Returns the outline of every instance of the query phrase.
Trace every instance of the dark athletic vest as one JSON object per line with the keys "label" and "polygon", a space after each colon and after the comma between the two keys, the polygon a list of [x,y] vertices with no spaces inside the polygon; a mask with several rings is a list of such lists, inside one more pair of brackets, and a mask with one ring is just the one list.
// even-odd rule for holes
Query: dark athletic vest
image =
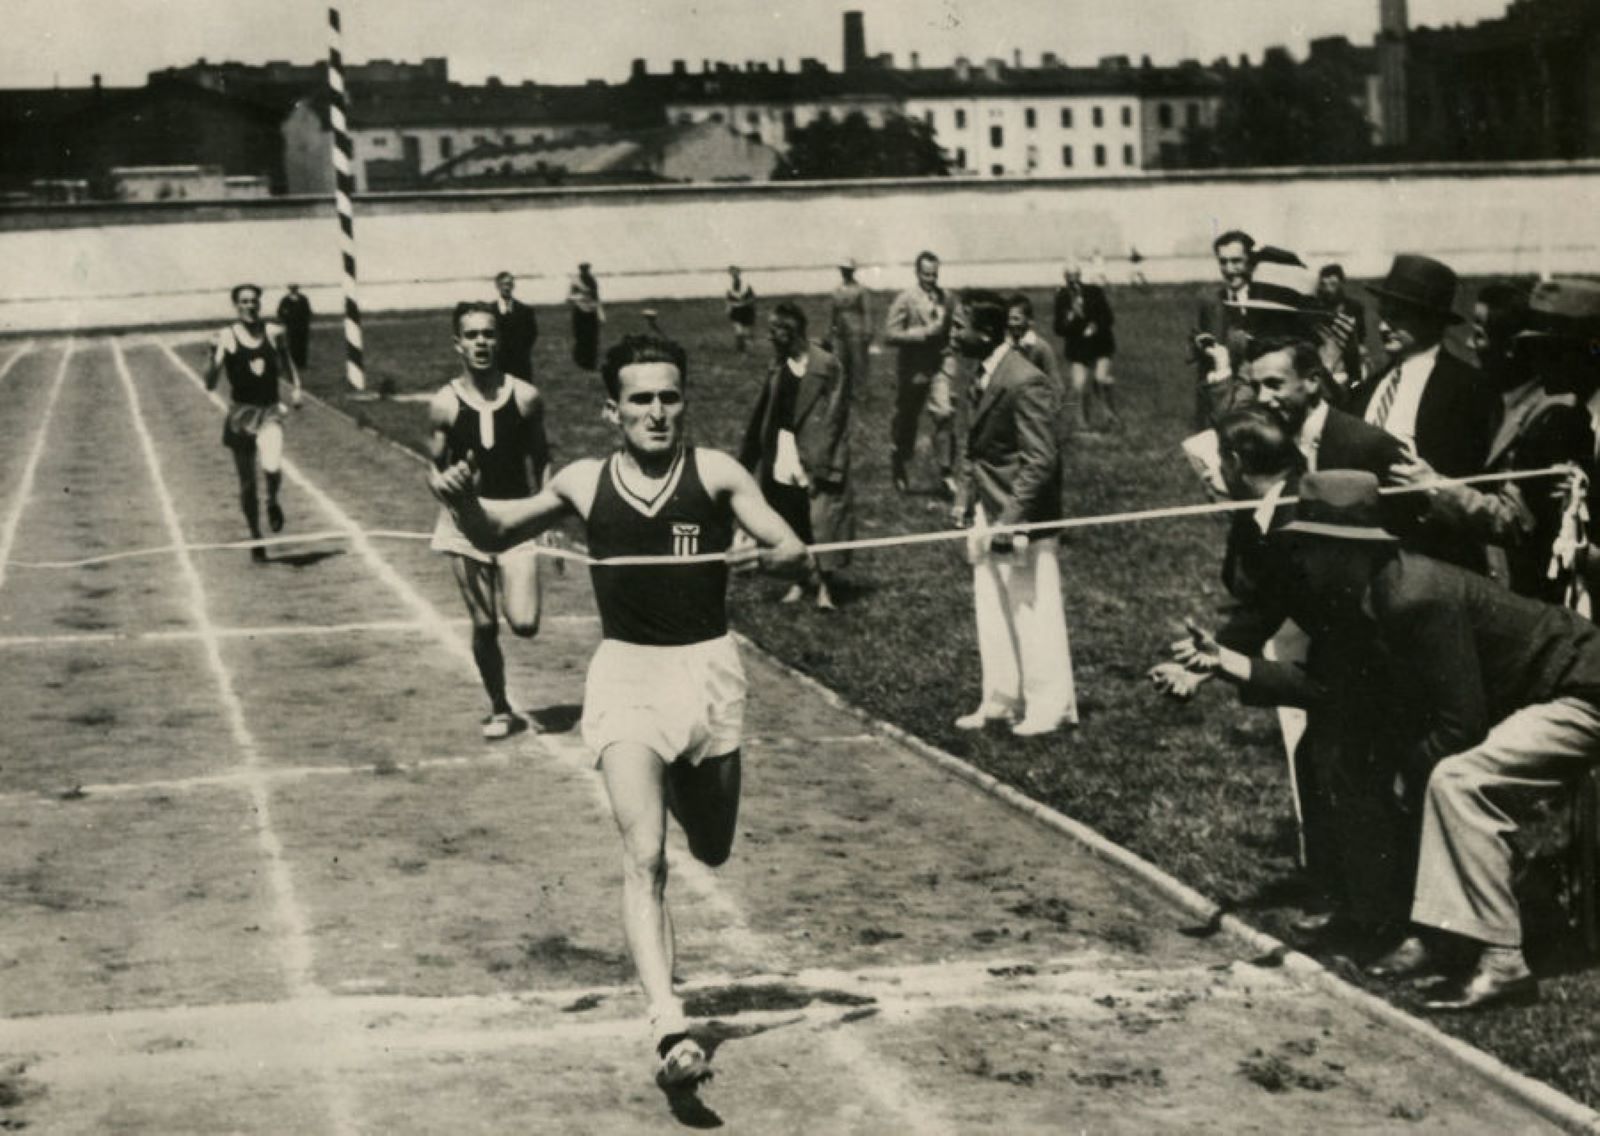
{"label": "dark athletic vest", "polygon": [[247,346],[240,337],[238,324],[229,328],[234,344],[233,350],[224,355],[224,365],[230,388],[231,400],[237,405],[270,406],[278,403],[278,362],[276,352],[264,328],[261,343],[253,347]]}
{"label": "dark athletic vest", "polygon": [[[732,541],[733,525],[730,507],[711,498],[701,481],[695,448],[684,447],[677,470],[655,502],[645,502],[625,493],[617,483],[618,453],[603,462],[587,523],[588,554],[595,559],[637,555],[686,556],[727,551]],[[591,578],[605,638],[646,645],[685,645],[717,638],[727,633],[726,602],[728,566],[725,560],[681,565],[591,566]]]}
{"label": "dark athletic vest", "polygon": [[519,408],[510,379],[503,378],[503,401],[491,411],[493,446],[484,446],[483,411],[467,403],[457,388],[457,380],[450,384],[458,407],[446,435],[445,466],[464,460],[469,452],[475,456],[480,473],[479,496],[488,499],[524,498],[533,492],[527,467],[527,442],[526,417]]}

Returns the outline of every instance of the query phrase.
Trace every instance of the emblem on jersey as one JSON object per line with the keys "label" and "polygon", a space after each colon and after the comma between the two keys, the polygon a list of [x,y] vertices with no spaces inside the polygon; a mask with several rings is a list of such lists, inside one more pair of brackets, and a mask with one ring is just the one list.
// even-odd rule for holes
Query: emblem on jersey
{"label": "emblem on jersey", "polygon": [[699,547],[700,525],[693,523],[673,523],[672,527],[673,541],[673,555],[683,557],[698,555]]}
{"label": "emblem on jersey", "polygon": [[253,373],[258,376],[264,375],[266,368],[266,361],[264,357],[257,356],[250,359],[250,367]]}

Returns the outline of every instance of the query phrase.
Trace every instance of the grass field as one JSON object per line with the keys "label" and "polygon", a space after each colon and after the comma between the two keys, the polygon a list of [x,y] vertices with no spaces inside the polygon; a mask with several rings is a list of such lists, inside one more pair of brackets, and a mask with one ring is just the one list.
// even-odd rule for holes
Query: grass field
{"label": "grass field", "polygon": [[[1062,738],[1017,741],[1002,733],[973,737],[949,725],[977,699],[978,677],[969,576],[953,545],[860,554],[845,575],[842,612],[832,615],[773,603],[782,585],[758,579],[736,586],[734,615],[742,632],[871,712],[918,734],[1140,853],[1274,934],[1297,912],[1293,821],[1275,718],[1239,708],[1226,691],[1209,690],[1191,706],[1156,698],[1142,677],[1192,612],[1208,620],[1220,601],[1221,522],[1205,519],[1080,530],[1062,546],[1063,579],[1082,717],[1080,728]],[[1074,443],[1064,458],[1075,512],[1091,514],[1197,501],[1199,492],[1176,447],[1187,431],[1193,392],[1181,345],[1192,311],[1192,291],[1116,289],[1120,407],[1127,430],[1119,435]],[[1590,1104],[1600,1103],[1600,1067],[1593,1022],[1600,1018],[1600,976],[1570,964],[1570,942],[1529,943],[1548,975],[1541,1005],[1437,1023]],[[736,447],[767,362],[763,343],[747,356],[735,353],[716,301],[658,302],[661,325],[691,351],[691,434],[703,444]],[[871,382],[858,391],[852,432],[855,488],[863,537],[944,528],[944,511],[931,493],[898,496],[889,489],[885,442],[892,399],[892,357],[876,354]],[[571,366],[565,312],[544,309],[535,362],[559,462],[608,450],[613,433],[600,419],[600,380]],[[391,382],[400,396],[431,390],[456,369],[446,313],[375,319],[367,330],[370,384]],[[423,442],[424,406],[419,400],[355,401],[346,392],[337,327],[317,326],[308,387],[385,434],[416,448]],[[643,327],[638,304],[612,306],[606,338]],[[822,299],[800,298],[818,330],[826,313]],[[934,471],[925,464],[912,475],[931,487]],[[1035,292],[1036,311],[1048,312],[1048,294]],[[1405,993],[1373,987],[1406,1005]]]}

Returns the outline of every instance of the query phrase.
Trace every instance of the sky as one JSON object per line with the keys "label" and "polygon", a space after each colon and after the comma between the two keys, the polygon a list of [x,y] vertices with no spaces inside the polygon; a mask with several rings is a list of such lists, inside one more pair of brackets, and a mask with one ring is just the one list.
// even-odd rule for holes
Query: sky
{"label": "sky", "polygon": [[[475,84],[493,74],[508,82],[575,83],[591,78],[623,80],[633,58],[645,58],[656,72],[683,58],[696,70],[702,60],[789,62],[811,55],[837,69],[842,53],[842,11],[864,11],[868,52],[891,52],[902,67],[916,51],[923,66],[946,65],[957,56],[1010,58],[1019,47],[1030,66],[1047,50],[1084,66],[1107,54],[1150,55],[1158,63],[1247,52],[1257,59],[1268,45],[1285,44],[1302,56],[1309,38],[1342,33],[1359,43],[1371,42],[1379,0],[837,0],[655,0],[340,0],[347,59],[448,57],[452,79]],[[150,71],[197,60],[313,62],[327,54],[327,0],[39,0],[3,0],[6,34],[0,38],[0,83],[8,87],[82,86],[97,72],[108,86],[138,86]],[[1412,25],[1468,23],[1503,13],[1508,0],[1409,0]]]}

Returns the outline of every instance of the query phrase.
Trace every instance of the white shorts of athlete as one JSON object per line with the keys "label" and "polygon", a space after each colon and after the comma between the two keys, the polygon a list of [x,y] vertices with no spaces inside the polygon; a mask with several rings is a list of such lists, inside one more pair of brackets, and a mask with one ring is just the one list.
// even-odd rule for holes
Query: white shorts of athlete
{"label": "white shorts of athlete", "polygon": [[681,759],[697,765],[702,759],[730,754],[741,746],[746,681],[735,641],[728,636],[682,646],[654,646],[604,639],[588,667],[581,732],[598,765],[607,748],[618,743],[633,743],[650,749],[668,764]]}
{"label": "white shorts of athlete", "polygon": [[460,529],[448,509],[441,509],[430,541],[430,547],[433,551],[457,555],[488,565],[507,565],[525,558],[537,558],[538,539],[529,540],[498,553],[482,550],[475,546]]}

